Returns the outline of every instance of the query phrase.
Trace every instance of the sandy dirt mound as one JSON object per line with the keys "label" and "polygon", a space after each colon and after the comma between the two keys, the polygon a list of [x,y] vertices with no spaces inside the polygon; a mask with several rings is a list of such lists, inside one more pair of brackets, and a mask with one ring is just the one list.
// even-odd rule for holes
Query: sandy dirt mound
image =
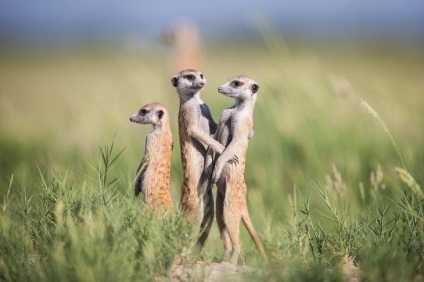
{"label": "sandy dirt mound", "polygon": [[257,270],[253,268],[248,266],[234,265],[226,262],[216,263],[207,263],[200,261],[195,265],[191,266],[182,264],[174,264],[171,273],[171,281],[204,281],[208,282],[221,281],[243,281],[245,276],[251,274],[259,274]]}

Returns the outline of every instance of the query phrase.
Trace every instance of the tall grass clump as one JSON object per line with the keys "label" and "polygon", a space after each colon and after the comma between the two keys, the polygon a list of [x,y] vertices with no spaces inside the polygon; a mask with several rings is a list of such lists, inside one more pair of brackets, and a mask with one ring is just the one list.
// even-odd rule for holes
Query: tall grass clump
{"label": "tall grass clump", "polygon": [[[0,270],[1,280],[12,281],[126,281],[133,280],[148,281],[168,277],[170,268],[176,256],[192,243],[187,236],[188,228],[180,215],[166,216],[143,211],[141,202],[118,193],[116,187],[122,185],[118,179],[109,179],[114,163],[118,161],[121,151],[115,154],[113,145],[101,148],[101,164],[95,166],[94,176],[86,175],[82,182],[75,182],[71,171],[62,176],[57,173],[40,173],[39,185],[42,191],[29,199],[23,190],[19,196],[12,199],[5,197],[0,216]],[[11,180],[9,190],[14,188]]]}
{"label": "tall grass clump", "polygon": [[[356,217],[350,210],[349,199],[338,197],[334,190],[325,185],[313,184],[312,188],[305,196],[296,188],[293,192],[294,198],[289,201],[293,210],[291,224],[282,226],[278,236],[268,240],[267,244],[271,253],[270,265],[274,265],[268,274],[274,279],[285,281],[358,281],[364,280],[375,281],[409,281],[422,279],[424,267],[424,259],[423,255],[424,245],[423,199],[418,198],[408,187],[399,186],[399,198],[386,198],[375,200],[365,208],[357,210]],[[323,205],[312,205],[310,200],[315,197],[319,198]]]}
{"label": "tall grass clump", "polygon": [[[274,263],[285,265],[285,269],[276,271],[271,274],[283,280],[296,281],[334,281],[341,280],[358,281],[362,279],[372,281],[421,281],[424,271],[424,194],[420,186],[406,168],[402,154],[386,124],[377,112],[365,101],[357,96],[345,79],[333,77],[331,79],[336,91],[342,91],[344,95],[354,95],[360,100],[359,106],[374,119],[387,135],[397,154],[402,167],[395,167],[391,172],[399,177],[398,181],[393,181],[386,185],[384,181],[384,177],[380,164],[376,170],[371,172],[369,182],[366,186],[361,182],[358,188],[361,201],[356,202],[346,196],[346,191],[354,189],[345,183],[341,174],[333,163],[333,174],[325,176],[325,183],[312,182],[306,194],[296,187],[293,191],[293,198],[289,197],[289,204],[293,210],[290,226],[282,228],[281,237],[269,243],[273,250]],[[364,190],[370,191],[366,196]]]}

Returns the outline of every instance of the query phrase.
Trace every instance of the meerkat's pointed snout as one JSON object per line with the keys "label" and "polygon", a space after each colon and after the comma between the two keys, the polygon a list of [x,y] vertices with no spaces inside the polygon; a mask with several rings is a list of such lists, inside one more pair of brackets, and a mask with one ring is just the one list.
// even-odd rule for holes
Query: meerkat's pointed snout
{"label": "meerkat's pointed snout", "polygon": [[203,87],[207,84],[203,81],[199,81],[201,82],[195,82],[193,83],[193,87],[196,89],[200,89],[205,88]]}
{"label": "meerkat's pointed snout", "polygon": [[129,117],[130,122],[139,123],[140,123],[140,121],[136,115],[133,115]]}
{"label": "meerkat's pointed snout", "polygon": [[221,93],[223,89],[222,87],[218,87],[218,92],[220,92]]}

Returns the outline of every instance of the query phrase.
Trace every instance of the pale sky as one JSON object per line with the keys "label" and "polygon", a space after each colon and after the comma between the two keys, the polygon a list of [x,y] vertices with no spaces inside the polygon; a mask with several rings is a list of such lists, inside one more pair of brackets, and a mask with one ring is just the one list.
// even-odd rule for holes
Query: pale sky
{"label": "pale sky", "polygon": [[288,36],[312,38],[358,38],[388,37],[399,40],[424,41],[424,1],[420,0],[351,0],[275,1],[271,0],[253,1],[228,1],[224,0],[206,1],[181,0],[175,1],[145,0],[141,1],[6,1],[0,0],[0,42],[8,41],[29,42],[33,41],[52,42],[56,41],[71,42],[75,40],[103,40],[118,41],[131,36],[154,41],[166,28],[179,19],[188,18],[197,23],[206,41],[231,36],[247,37],[256,35],[258,21],[265,21],[277,30]]}

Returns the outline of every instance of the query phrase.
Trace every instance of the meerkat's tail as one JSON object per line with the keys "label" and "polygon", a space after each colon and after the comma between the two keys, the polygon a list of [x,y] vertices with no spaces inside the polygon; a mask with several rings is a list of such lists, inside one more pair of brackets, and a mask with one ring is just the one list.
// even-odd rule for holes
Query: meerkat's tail
{"label": "meerkat's tail", "polygon": [[267,256],[265,252],[264,248],[261,241],[258,236],[254,227],[249,216],[247,209],[242,214],[242,221],[245,226],[247,230],[258,250],[260,254],[263,261],[267,261]]}

